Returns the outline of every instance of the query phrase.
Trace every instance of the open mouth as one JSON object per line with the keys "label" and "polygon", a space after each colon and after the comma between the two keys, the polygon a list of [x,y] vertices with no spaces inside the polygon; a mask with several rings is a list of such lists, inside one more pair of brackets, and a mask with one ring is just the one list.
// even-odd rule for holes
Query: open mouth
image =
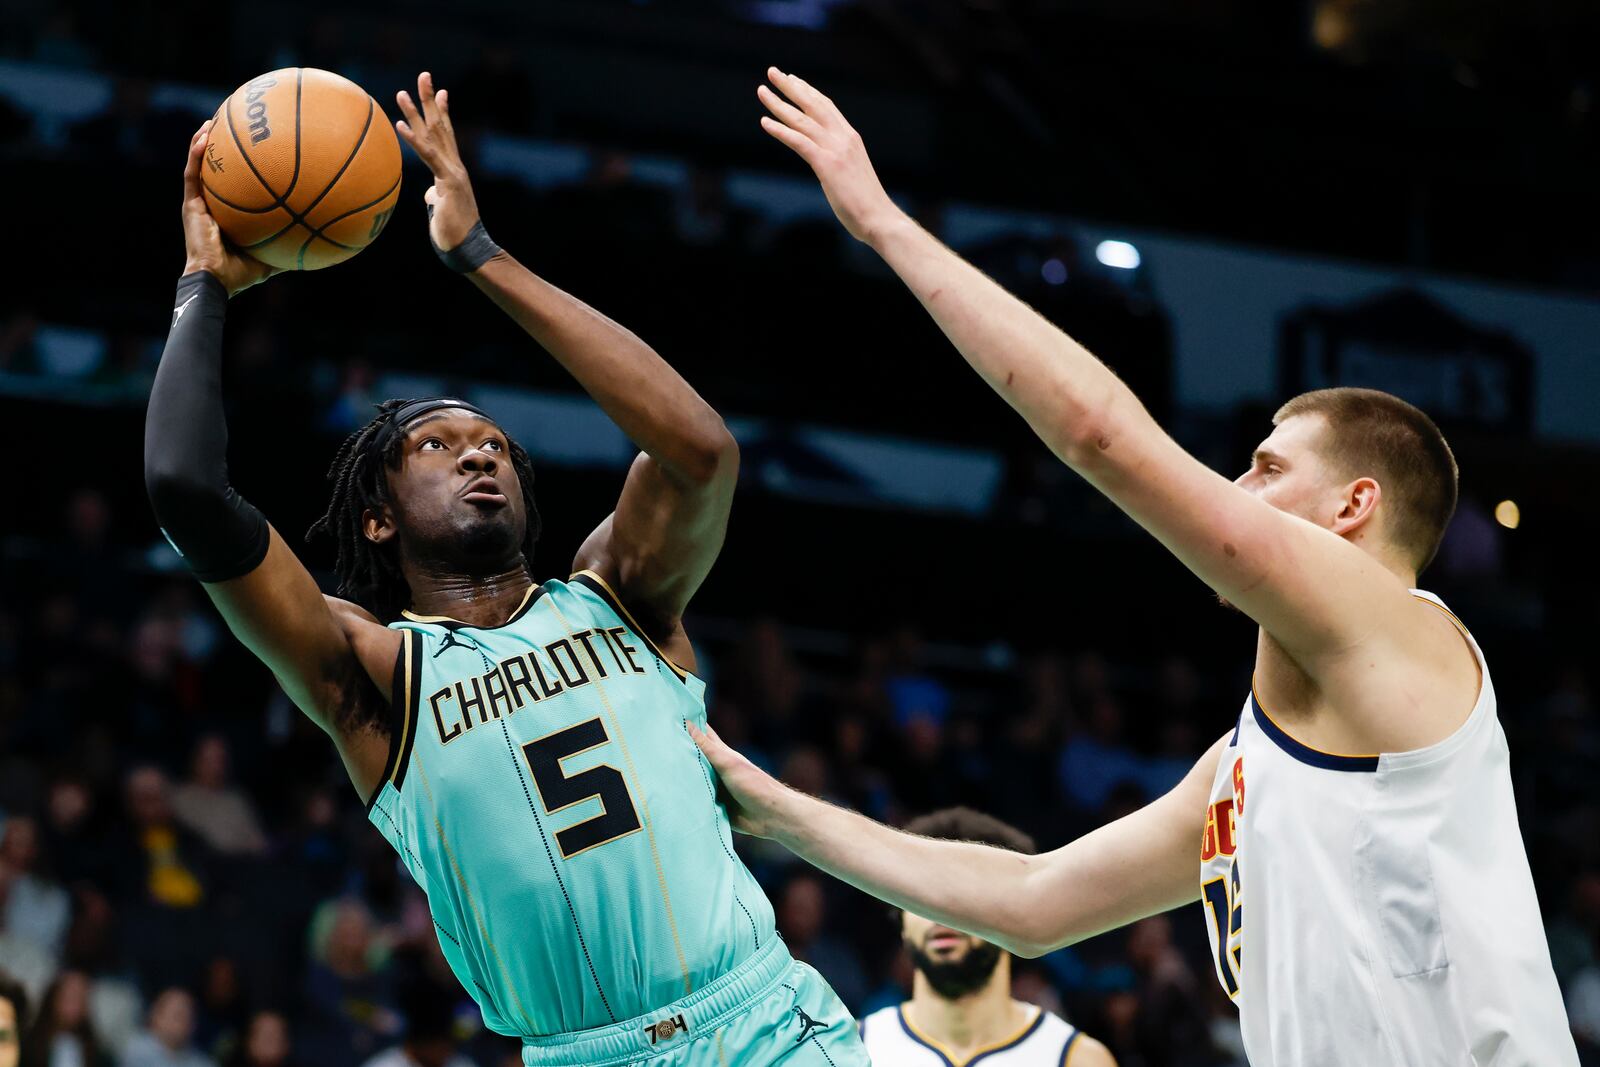
{"label": "open mouth", "polygon": [[480,478],[469,485],[466,492],[462,494],[463,499],[469,503],[502,506],[508,503],[508,498],[498,488],[497,483],[488,478]]}

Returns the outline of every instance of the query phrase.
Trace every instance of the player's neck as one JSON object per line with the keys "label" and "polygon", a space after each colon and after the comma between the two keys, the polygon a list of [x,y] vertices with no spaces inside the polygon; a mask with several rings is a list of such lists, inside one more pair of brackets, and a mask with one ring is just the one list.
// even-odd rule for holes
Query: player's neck
{"label": "player's neck", "polygon": [[426,566],[406,567],[406,576],[412,595],[411,612],[421,616],[446,616],[472,626],[497,626],[503,624],[524,599],[533,581],[525,563],[519,559],[516,565],[496,574],[471,576],[434,570]]}
{"label": "player's neck", "polygon": [[903,1007],[907,1020],[920,1033],[948,1050],[965,1055],[1011,1040],[1020,1032],[1035,1012],[1032,1006],[1013,1000],[1010,994],[1010,960],[1003,955],[984,987],[958,999],[947,999],[936,993],[920,971],[914,977],[912,998]]}

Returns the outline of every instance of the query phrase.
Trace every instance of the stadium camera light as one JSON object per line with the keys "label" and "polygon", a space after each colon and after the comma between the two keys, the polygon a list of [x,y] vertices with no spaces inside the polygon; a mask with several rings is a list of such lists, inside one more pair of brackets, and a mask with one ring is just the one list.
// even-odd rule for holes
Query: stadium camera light
{"label": "stadium camera light", "polygon": [[1103,264],[1113,268],[1131,270],[1138,268],[1141,263],[1141,257],[1137,248],[1129,242],[1115,240],[1104,240],[1097,245],[1095,251],[1096,258]]}

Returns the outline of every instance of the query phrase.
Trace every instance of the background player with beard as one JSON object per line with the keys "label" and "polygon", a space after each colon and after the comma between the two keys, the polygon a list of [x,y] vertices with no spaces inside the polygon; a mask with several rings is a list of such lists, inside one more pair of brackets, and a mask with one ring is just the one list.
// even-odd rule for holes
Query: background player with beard
{"label": "background player with beard", "polygon": [[[1011,956],[997,945],[957,931],[910,912],[900,910],[901,935],[915,968],[912,998],[898,1006],[882,1009],[861,1020],[862,1038],[876,1067],[944,1067],[972,1063],[980,1057],[992,1067],[1117,1067],[1109,1049],[1054,1014],[1011,997]],[[976,842],[1024,854],[1036,852],[1033,840],[1025,833],[991,816],[961,807],[936,811],[908,822],[905,831],[929,838]]]}

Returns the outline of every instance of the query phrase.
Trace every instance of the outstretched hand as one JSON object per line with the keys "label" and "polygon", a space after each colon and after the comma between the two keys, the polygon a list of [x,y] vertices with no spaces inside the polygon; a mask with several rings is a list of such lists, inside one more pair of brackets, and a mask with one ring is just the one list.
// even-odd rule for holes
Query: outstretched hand
{"label": "outstretched hand", "polygon": [[444,250],[458,248],[479,219],[479,212],[450,118],[448,93],[442,89],[436,90],[430,72],[422,72],[417,79],[417,102],[404,90],[398,92],[396,99],[404,118],[395,124],[398,135],[430,169],[435,182],[423,193],[430,214],[429,233],[435,247]]}
{"label": "outstretched hand", "polygon": [[744,834],[760,837],[771,837],[776,829],[775,808],[787,788],[723,741],[709,725],[702,729],[688,722],[688,731],[716,772],[726,796],[730,819],[734,828]]}
{"label": "outstretched hand", "polygon": [[230,296],[277,273],[278,269],[234,250],[226,241],[205,200],[201,175],[202,160],[213,121],[208,119],[191,138],[185,169],[182,214],[186,251],[185,275],[204,270],[218,279]]}
{"label": "outstretched hand", "polygon": [[777,92],[765,85],[759,86],[756,95],[772,114],[760,118],[763,130],[795,151],[814,171],[833,210],[852,236],[869,244],[874,234],[903,214],[886,193],[873,168],[861,138],[830,99],[798,77],[769,66],[767,75]]}

